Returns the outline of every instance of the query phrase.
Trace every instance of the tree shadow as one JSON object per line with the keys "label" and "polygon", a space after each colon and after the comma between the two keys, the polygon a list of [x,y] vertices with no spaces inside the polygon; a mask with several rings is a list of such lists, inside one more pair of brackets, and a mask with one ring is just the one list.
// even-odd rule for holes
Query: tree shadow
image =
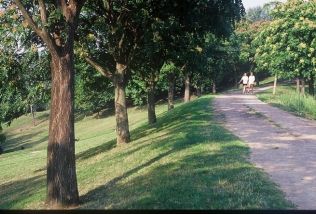
{"label": "tree shadow", "polygon": [[[130,131],[131,139],[131,143],[140,139],[144,137],[160,131],[164,129],[168,129],[171,127],[176,126],[170,131],[175,132],[181,131],[182,132],[188,132],[192,126],[184,128],[182,127],[187,126],[186,121],[186,117],[190,116],[190,120],[201,120],[204,122],[210,120],[209,113],[204,110],[201,110],[202,107],[196,106],[196,102],[202,103],[206,101],[209,102],[209,99],[202,97],[198,99],[179,108],[179,109],[175,108],[172,112],[168,112],[158,117],[158,121],[154,124],[151,125],[147,124],[141,126],[135,129]],[[110,150],[116,147],[116,139],[111,140],[106,142],[101,145],[91,148],[76,155],[77,160],[83,159],[87,159],[96,155]],[[142,146],[137,149],[134,149],[134,151],[142,150]],[[182,112],[181,117],[179,123],[179,112]],[[132,151],[129,151],[127,155],[131,155]],[[145,140],[141,143],[145,143],[149,140]],[[198,115],[194,115],[197,111]],[[197,121],[197,123],[201,122],[201,121]],[[193,137],[195,135],[190,135]],[[191,112],[195,112],[194,114]]]}
{"label": "tree shadow", "polygon": [[14,137],[7,140],[4,144],[4,153],[8,153],[18,151],[22,149],[31,148],[43,142],[48,140],[48,136],[44,136],[44,137],[38,140],[30,142],[30,138],[31,139],[38,135],[42,133],[42,130],[38,130],[40,131],[33,132],[30,134],[28,134],[22,135],[18,137]]}
{"label": "tree shadow", "polygon": [[[167,113],[154,125],[141,127],[135,130],[139,135],[133,136],[135,140],[162,130],[168,130],[163,139],[158,139],[121,154],[120,160],[137,152],[142,152],[144,147],[150,150],[158,149],[155,156],[137,165],[98,187],[81,196],[82,205],[79,209],[102,209],[106,208],[115,209],[232,209],[269,209],[273,208],[277,209],[290,207],[289,203],[283,199],[283,195],[276,186],[270,183],[265,173],[253,167],[247,160],[249,153],[248,147],[232,143],[236,138],[229,132],[216,124],[210,124],[211,118],[210,107],[205,107],[210,100],[206,98],[200,98],[194,103],[190,103],[178,109],[174,109],[174,113]],[[202,150],[194,154],[188,152],[184,157],[182,151],[192,147],[197,148],[201,145],[214,144],[220,145],[220,150],[211,152]],[[175,161],[161,161],[166,157],[179,159]],[[139,172],[146,169],[145,174]],[[182,133],[177,136],[173,133]]]}
{"label": "tree shadow", "polygon": [[[265,174],[249,165],[244,158],[240,158],[240,153],[247,153],[248,149],[242,146],[232,145],[228,142],[220,142],[228,144],[215,154],[202,152],[185,156],[176,162],[170,162],[157,165],[145,174],[136,176],[138,171],[151,165],[165,157],[173,154],[176,156],[178,152],[185,148],[179,145],[166,152],[163,153],[113,179],[105,184],[89,192],[81,197],[82,204],[80,209],[102,209],[106,208],[117,209],[226,209],[259,209],[263,208],[268,209],[274,208],[277,209],[290,207],[286,200],[275,202],[275,197],[283,197],[282,193],[274,186],[268,183]],[[255,177],[261,185],[257,185],[253,180]],[[125,178],[129,182],[122,182]],[[133,174],[133,178],[128,178]],[[191,147],[188,144],[186,148]]]}
{"label": "tree shadow", "polygon": [[89,149],[79,153],[80,154],[76,154],[76,160],[82,160],[89,159],[89,158],[101,153],[108,151],[116,147],[116,139],[112,139],[114,140],[107,141],[107,142],[95,147],[93,147]]}
{"label": "tree shadow", "polygon": [[26,179],[10,182],[3,184],[0,185],[0,209],[5,209],[16,208],[20,203],[20,205],[26,203],[26,202],[29,198],[30,197],[35,195],[33,194],[38,194],[41,190],[45,188],[46,182],[45,177],[44,175],[40,175],[38,176],[37,176]]}
{"label": "tree shadow", "polygon": [[45,120],[43,121],[49,120],[50,113],[48,112],[46,112],[40,115],[35,117],[36,119],[41,120]]}

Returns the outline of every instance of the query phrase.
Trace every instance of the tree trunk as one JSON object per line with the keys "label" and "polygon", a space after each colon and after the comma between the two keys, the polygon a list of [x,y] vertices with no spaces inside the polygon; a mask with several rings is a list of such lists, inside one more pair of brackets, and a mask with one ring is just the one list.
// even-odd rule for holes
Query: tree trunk
{"label": "tree trunk", "polygon": [[214,80],[212,82],[212,94],[216,94],[217,93],[216,88],[216,84]]}
{"label": "tree trunk", "polygon": [[117,144],[122,144],[130,142],[130,138],[129,127],[127,109],[126,103],[125,82],[124,77],[125,79],[125,72],[126,66],[122,64],[118,63],[116,63],[116,70],[114,78],[115,94],[115,108],[116,124],[116,128]]}
{"label": "tree trunk", "polygon": [[314,83],[315,79],[314,81],[314,75],[311,71],[309,82],[309,94],[313,96],[315,95],[315,90]]}
{"label": "tree trunk", "polygon": [[47,202],[50,206],[55,207],[74,205],[79,204],[79,197],[77,185],[75,155],[75,150],[74,115],[74,78],[73,55],[69,50],[68,53],[64,53],[63,56],[56,55],[52,55],[51,65],[52,75],[51,102],[48,145],[47,154]]}
{"label": "tree trunk", "polygon": [[301,86],[301,94],[304,95],[305,95],[305,81],[303,78],[301,81],[302,85]]}
{"label": "tree trunk", "polygon": [[277,74],[275,74],[274,82],[273,91],[273,95],[277,94],[276,93],[277,81]]}
{"label": "tree trunk", "polygon": [[196,87],[197,95],[199,98],[201,95],[201,87],[197,86],[199,87]]}
{"label": "tree trunk", "polygon": [[259,87],[260,85],[260,76],[259,73],[256,77],[255,84],[255,86]]}
{"label": "tree trunk", "polygon": [[237,73],[237,69],[235,65],[234,66],[234,70],[233,68],[234,74],[234,83],[236,87],[237,90],[239,87],[238,78]]}
{"label": "tree trunk", "polygon": [[147,97],[148,115],[148,123],[151,124],[155,123],[156,122],[155,105],[155,84],[154,82],[150,82],[148,83],[147,92]]}
{"label": "tree trunk", "polygon": [[298,78],[296,78],[296,92],[299,93],[300,93],[300,79]]}
{"label": "tree trunk", "polygon": [[189,72],[186,72],[185,75],[185,91],[184,98],[184,102],[189,102],[190,100],[190,76]]}
{"label": "tree trunk", "polygon": [[32,118],[33,126],[36,126],[35,117],[35,110],[33,106],[35,106],[31,104],[30,107]]}
{"label": "tree trunk", "polygon": [[175,81],[175,77],[174,73],[170,73],[169,75],[168,73],[168,80],[169,84],[168,93],[168,111],[174,108],[174,95]]}

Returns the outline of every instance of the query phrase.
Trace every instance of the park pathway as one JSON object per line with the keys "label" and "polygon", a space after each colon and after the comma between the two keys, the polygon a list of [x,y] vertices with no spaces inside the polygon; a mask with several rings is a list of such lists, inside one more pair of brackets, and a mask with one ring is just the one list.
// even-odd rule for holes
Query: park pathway
{"label": "park pathway", "polygon": [[257,167],[261,168],[270,175],[272,180],[277,183],[286,195],[286,197],[296,205],[298,209],[316,209],[316,121],[312,121],[294,116],[277,108],[273,107],[262,102],[253,95],[243,95],[239,92],[230,92],[217,96],[214,102],[215,110],[217,117],[224,121],[224,126],[241,139],[247,143],[251,150],[250,161],[254,163]]}

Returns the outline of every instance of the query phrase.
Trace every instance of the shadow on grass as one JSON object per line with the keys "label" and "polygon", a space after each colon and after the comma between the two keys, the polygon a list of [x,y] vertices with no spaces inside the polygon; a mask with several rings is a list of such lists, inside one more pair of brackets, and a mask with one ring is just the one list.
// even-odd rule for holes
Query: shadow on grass
{"label": "shadow on grass", "polygon": [[38,130],[40,131],[34,132],[31,134],[27,134],[16,137],[11,138],[5,142],[4,147],[4,153],[8,153],[17,151],[23,149],[31,148],[43,142],[48,140],[48,136],[44,136],[44,137],[38,140],[30,142],[30,138],[31,139],[42,133],[42,130]]}
{"label": "shadow on grass", "polygon": [[17,181],[10,182],[3,184],[0,185],[0,209],[7,209],[16,208],[19,204],[23,204],[23,201],[29,200],[27,199],[43,189],[44,188],[46,183],[45,177],[46,176],[42,175],[41,176],[37,176],[26,179],[24,179]]}
{"label": "shadow on grass", "polygon": [[[144,125],[131,131],[130,130],[131,139],[131,143],[151,134],[174,126],[178,126],[172,131],[188,131],[189,127],[184,130],[180,125],[179,127],[179,113],[183,111],[183,109],[187,111],[186,113],[181,115],[182,119],[180,117],[180,120],[184,120],[182,125],[184,125],[187,116],[194,120],[194,117],[201,117],[205,116],[204,121],[210,121],[209,115],[205,112],[201,111],[199,107],[195,107],[195,102],[186,104],[186,108],[174,109],[170,112],[168,112],[158,119],[158,122],[152,125]],[[87,159],[96,155],[110,150],[116,147],[116,140],[115,139],[108,141],[101,145],[91,148],[76,155],[77,160],[83,159]],[[200,98],[197,102],[202,102],[209,99],[204,98]],[[134,150],[136,151],[142,149],[139,147]],[[129,151],[129,155],[133,152]],[[199,110],[200,112],[194,112]],[[197,113],[199,115],[194,116]],[[147,141],[145,139],[144,143]]]}
{"label": "shadow on grass", "polygon": [[[264,179],[264,174],[254,168],[240,157],[240,153],[247,153],[247,148],[234,145],[230,146],[228,145],[215,154],[210,154],[206,152],[200,151],[199,154],[188,155],[175,162],[170,162],[162,164],[158,164],[145,174],[134,175],[140,170],[151,165],[165,157],[173,154],[175,157],[181,149],[179,146],[159,155],[154,158],[115,178],[103,185],[89,192],[81,197],[82,204],[81,209],[102,209],[106,208],[117,209],[233,209],[284,208],[289,206],[286,201],[280,200],[283,196],[276,188]],[[129,178],[127,182],[120,182],[134,174],[133,179]]]}
{"label": "shadow on grass", "polygon": [[[212,112],[209,104],[210,98],[202,98],[179,107],[159,118],[157,123],[151,126],[146,125],[132,131],[132,138],[135,144],[128,151],[124,151],[116,157],[118,163],[125,158],[145,152],[146,159],[137,163],[131,163],[127,169],[104,184],[79,197],[82,202],[80,209],[102,209],[107,208],[122,209],[126,208],[133,209],[171,209],[242,208],[273,208],[286,207],[285,202],[275,196],[281,197],[279,192],[269,184],[260,171],[253,168],[244,158],[249,152],[248,148],[232,143],[234,138],[226,131],[215,124],[210,124]],[[45,187],[45,181],[43,177],[38,176],[28,179],[21,180],[0,185],[0,198],[6,200],[0,200],[0,208],[20,207],[21,202],[26,204],[27,198],[41,190]],[[104,144],[87,150],[78,154],[76,159],[85,159],[110,150],[115,146],[115,139]],[[145,137],[160,132],[164,132],[156,139]],[[218,144],[218,150],[207,149],[209,145]],[[173,161],[162,161],[167,158]],[[158,150],[152,153],[146,152]]]}
{"label": "shadow on grass", "polygon": [[[122,209],[226,209],[262,208],[284,208],[288,206],[287,202],[283,200],[283,195],[270,183],[263,173],[256,169],[245,160],[249,151],[247,147],[233,143],[234,137],[224,129],[214,124],[210,124],[212,112],[211,114],[210,98],[201,98],[193,102],[182,106],[170,112],[159,118],[157,124],[150,126],[144,126],[134,130],[133,140],[137,140],[143,137],[163,130],[168,132],[163,139],[152,139],[152,143],[144,140],[144,144],[118,155],[117,160],[126,158],[136,152],[141,152],[146,146],[149,151],[158,149],[154,156],[138,165],[134,166],[106,183],[90,191],[81,197],[82,204],[80,209],[102,209],[107,208]],[[217,145],[220,150],[212,152],[205,150],[210,144]],[[159,161],[165,158],[174,159],[177,161]],[[184,150],[195,151],[195,155],[191,152],[185,153]],[[147,168],[146,174],[138,172]]]}
{"label": "shadow on grass", "polygon": [[[50,113],[49,112],[46,112],[42,113],[43,114],[37,116],[37,114],[35,118],[39,120],[49,120],[49,117]],[[40,113],[39,111],[38,113]]]}
{"label": "shadow on grass", "polygon": [[76,155],[76,160],[82,160],[87,159],[101,153],[111,150],[111,149],[116,147],[116,139],[114,139],[98,146],[94,147],[91,148],[80,153]]}

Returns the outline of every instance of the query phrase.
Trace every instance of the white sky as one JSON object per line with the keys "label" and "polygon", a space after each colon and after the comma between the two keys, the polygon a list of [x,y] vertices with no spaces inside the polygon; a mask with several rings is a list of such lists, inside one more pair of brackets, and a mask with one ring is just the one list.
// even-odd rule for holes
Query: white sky
{"label": "white sky", "polygon": [[[246,10],[250,8],[252,8],[258,6],[262,6],[266,3],[273,1],[274,0],[242,0],[244,6]],[[285,0],[277,0],[280,1],[285,2]]]}

